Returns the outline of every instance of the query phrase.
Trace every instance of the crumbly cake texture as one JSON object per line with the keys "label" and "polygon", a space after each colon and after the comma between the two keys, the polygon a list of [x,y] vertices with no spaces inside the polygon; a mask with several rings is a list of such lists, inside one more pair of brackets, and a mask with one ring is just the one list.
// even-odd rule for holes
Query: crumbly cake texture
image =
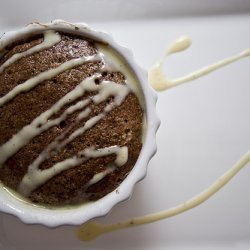
{"label": "crumbly cake texture", "polygon": [[[33,191],[28,198],[34,203],[44,205],[60,206],[76,204],[99,199],[117,188],[129,173],[137,161],[141,148],[142,127],[143,111],[135,94],[130,92],[122,103],[116,107],[94,126],[68,144],[59,152],[54,153],[38,167],[42,169],[49,169],[56,163],[72,157],[80,151],[90,147],[97,149],[116,145],[128,147],[128,160],[123,166],[117,167],[103,179],[87,188],[84,188],[94,175],[103,171],[115,160],[116,156],[112,155],[96,158],[91,158],[80,165],[64,171],[55,176]],[[82,64],[64,72],[49,80],[44,81],[29,91],[19,94],[12,100],[0,107],[0,145],[4,144],[24,127],[29,124],[39,115],[47,110],[61,98],[78,85],[84,79],[98,72],[101,74],[95,84],[100,84],[102,80],[109,80],[119,84],[125,84],[125,77],[122,73],[114,71],[101,71],[103,61],[95,61]],[[16,86],[44,71],[55,68],[70,59],[97,54],[95,42],[84,38],[66,34],[61,34],[61,41],[51,47],[20,59],[6,68],[0,75],[0,97],[4,96]],[[72,131],[83,125],[86,121],[102,112],[105,106],[113,102],[113,98],[111,97],[98,105],[92,102],[88,105],[92,110],[89,116],[85,118],[78,124],[74,125],[76,118],[80,111],[75,112],[57,126],[52,127],[34,138],[16,153],[8,159],[0,169],[0,180],[9,188],[16,190],[28,170],[28,166],[35,160],[47,145],[63,132],[73,125]],[[7,52],[0,60],[0,66],[13,55],[27,50],[43,41],[42,35],[12,45],[7,48]],[[86,92],[83,97],[74,101],[71,105],[80,100],[84,100],[94,95],[94,92]],[[66,105],[51,118],[59,117],[70,105]],[[72,133],[71,129],[68,134]]]}

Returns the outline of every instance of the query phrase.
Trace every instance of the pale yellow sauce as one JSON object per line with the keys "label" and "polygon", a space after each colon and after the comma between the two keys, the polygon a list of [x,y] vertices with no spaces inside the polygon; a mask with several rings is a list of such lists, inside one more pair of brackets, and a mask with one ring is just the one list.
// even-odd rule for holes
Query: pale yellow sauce
{"label": "pale yellow sauce", "polygon": [[[68,131],[66,130],[49,143],[33,162],[27,167],[27,171],[20,183],[18,187],[18,192],[24,196],[27,197],[36,189],[55,176],[66,170],[76,167],[91,158],[102,157],[111,153],[118,155],[114,163],[118,167],[125,164],[128,159],[127,147],[120,147],[116,145],[107,148],[97,149],[90,147],[83,151],[79,152],[72,157],[64,160],[55,164],[50,168],[41,170],[39,167],[43,162],[52,156],[51,151],[59,152],[68,144],[94,126],[103,119],[116,107],[120,106],[131,91],[138,95],[138,100],[141,100],[142,96],[137,86],[138,82],[132,71],[127,69],[127,65],[123,58],[113,51],[111,47],[100,44],[100,48],[94,56],[85,56],[71,59],[59,65],[55,68],[42,72],[19,84],[12,89],[0,98],[0,107],[11,101],[24,92],[28,92],[46,80],[49,80],[68,70],[86,63],[103,61],[102,71],[117,70],[112,64],[113,60],[119,67],[118,71],[123,73],[126,80],[126,84],[117,84],[111,81],[103,80],[98,84],[94,81],[100,78],[101,74],[97,72],[93,75],[82,80],[75,88],[70,91],[45,111],[38,116],[29,124],[23,127],[6,142],[0,146],[0,168],[4,166],[5,162],[12,156],[31,141],[35,137],[66,120],[68,116],[80,110],[75,121],[77,125],[91,114],[91,109],[88,105],[91,99],[81,100],[74,104],[72,103],[83,96],[85,92],[97,92],[92,97],[92,102],[98,104],[106,100],[111,96],[113,97],[112,103],[108,104],[101,113],[89,119],[81,126],[67,136]],[[56,32],[52,30],[46,30],[44,33],[44,40],[39,44],[23,52],[15,54],[0,66],[0,73],[7,69],[11,65],[24,57],[32,55],[45,49],[50,48],[61,41],[61,36]],[[91,180],[91,182],[86,184],[88,187],[98,182],[113,171],[113,167],[106,170],[95,174]],[[51,119],[52,116],[62,109],[66,105],[71,105],[57,118]]]}
{"label": "pale yellow sauce", "polygon": [[163,69],[163,65],[165,58],[171,54],[175,53],[180,52],[187,49],[191,44],[191,39],[188,37],[181,37],[175,41],[169,46],[163,59],[159,62],[154,65],[149,71],[148,78],[149,82],[154,89],[158,91],[162,91],[179,85],[184,83],[189,82],[206,75],[220,68],[237,61],[250,55],[250,49],[246,49],[246,50],[236,55],[232,56],[208,66],[201,68],[201,69],[182,77],[175,79],[169,79],[165,74]]}
{"label": "pale yellow sauce", "polygon": [[[195,207],[204,202],[217,192],[227,183],[245,166],[250,162],[250,151],[243,155],[242,157],[236,164],[204,191],[183,203],[172,208],[159,212],[140,217],[133,218],[131,219],[113,224],[103,224],[92,221],[86,223],[76,230],[76,235],[79,240],[86,241],[90,241],[103,234],[124,228],[132,227],[150,223],[177,215]],[[158,91],[166,90],[166,89],[177,86],[183,83],[191,81],[208,74],[220,68],[250,55],[250,48],[236,55],[220,61],[212,65],[203,68],[186,76],[176,79],[168,79],[165,75],[163,69],[163,64],[164,60],[168,55],[182,51],[188,48],[191,44],[191,37],[183,36],[172,43],[168,48],[162,61],[153,66],[149,71],[149,82],[154,89]]]}
{"label": "pale yellow sauce", "polygon": [[124,228],[132,227],[141,225],[151,223],[177,215],[195,207],[206,201],[208,199],[214,194],[218,191],[227,183],[245,166],[250,162],[250,151],[243,155],[242,157],[236,164],[204,191],[192,198],[181,204],[169,209],[159,212],[140,217],[133,218],[131,219],[113,224],[103,224],[92,221],[88,222],[80,227],[80,228],[76,230],[76,235],[79,240],[86,241],[90,241],[103,234]]}

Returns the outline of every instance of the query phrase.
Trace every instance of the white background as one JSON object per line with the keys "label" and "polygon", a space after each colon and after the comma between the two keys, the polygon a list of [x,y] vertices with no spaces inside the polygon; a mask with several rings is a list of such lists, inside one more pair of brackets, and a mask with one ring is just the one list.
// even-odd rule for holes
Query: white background
{"label": "white background", "polygon": [[[130,200],[115,207],[109,215],[98,221],[109,223],[165,209],[185,201],[203,190],[234,164],[250,147],[250,57],[243,60],[196,81],[159,94],[157,109],[162,123],[157,136],[158,152],[149,165],[147,178],[136,186],[134,194]],[[171,57],[165,62],[165,70],[169,76],[178,77],[250,47],[250,1],[245,0],[235,1],[202,1],[194,0],[176,1],[164,0],[148,1],[138,0],[134,1],[108,0],[76,1],[62,0],[28,1],[0,0],[0,32],[21,27],[32,21],[49,21],[57,18],[89,23],[92,27],[110,32],[119,43],[133,50],[137,63],[148,69],[161,57],[167,45],[182,34],[189,34],[193,39],[193,46],[187,51]],[[77,249],[151,249],[157,250],[164,249],[228,249],[250,249],[250,170],[248,166],[222,190],[208,201],[200,206],[179,216],[153,224],[120,231],[105,235],[90,243],[84,243],[77,240],[74,235],[74,227],[65,226],[52,230],[39,226],[26,226],[13,217],[0,214],[0,249],[12,250]]]}

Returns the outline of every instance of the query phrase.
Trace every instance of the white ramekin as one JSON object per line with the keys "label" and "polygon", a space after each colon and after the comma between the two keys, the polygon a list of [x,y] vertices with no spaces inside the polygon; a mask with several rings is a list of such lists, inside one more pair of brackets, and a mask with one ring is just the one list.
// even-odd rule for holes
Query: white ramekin
{"label": "white ramekin", "polygon": [[0,39],[0,51],[12,43],[28,36],[41,33],[45,30],[50,29],[91,38],[98,41],[102,41],[107,43],[123,57],[133,70],[140,84],[145,104],[144,111],[146,115],[146,121],[145,138],[141,152],[137,161],[133,169],[123,182],[119,186],[118,188],[104,197],[94,202],[79,206],[65,209],[61,208],[53,208],[53,209],[35,206],[31,204],[18,199],[12,195],[5,189],[1,185],[0,190],[0,211],[17,216],[25,223],[32,224],[41,224],[50,227],[54,227],[67,224],[70,225],[80,225],[93,218],[106,215],[112,208],[116,204],[129,198],[131,195],[135,184],[145,177],[148,163],[156,151],[156,132],[159,126],[160,122],[156,114],[156,105],[157,95],[148,84],[147,76],[147,72],[137,65],[131,52],[127,49],[117,44],[110,35],[89,28],[86,24],[80,23],[73,24],[60,20],[55,20],[48,24],[32,23],[25,27],[17,31],[6,32]]}

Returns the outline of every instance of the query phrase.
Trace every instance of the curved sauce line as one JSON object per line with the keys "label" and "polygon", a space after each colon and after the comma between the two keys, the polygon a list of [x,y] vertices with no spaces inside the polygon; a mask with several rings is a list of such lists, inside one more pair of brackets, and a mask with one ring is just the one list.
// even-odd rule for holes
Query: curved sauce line
{"label": "curved sauce line", "polygon": [[151,223],[171,217],[175,216],[193,208],[199,205],[209,199],[213,195],[217,192],[223,187],[244,167],[250,162],[250,151],[241,157],[241,158],[236,164],[210,186],[199,194],[181,204],[166,210],[159,212],[140,217],[133,218],[128,220],[119,222],[114,224],[103,224],[92,221],[88,222],[76,230],[76,235],[79,240],[86,241],[90,241],[103,234],[106,233],[125,228],[138,226],[141,225]]}
{"label": "curved sauce line", "polygon": [[192,81],[208,74],[220,68],[237,61],[246,57],[250,56],[250,49],[245,50],[240,53],[217,62],[213,64],[202,68],[185,76],[175,79],[170,79],[166,76],[164,72],[163,65],[165,58],[171,54],[183,51],[187,49],[191,44],[191,38],[186,36],[180,38],[173,42],[167,50],[166,55],[161,61],[157,63],[149,70],[148,77],[149,82],[154,89],[158,91],[162,91],[179,85],[185,83]]}
{"label": "curved sauce line", "polygon": [[[140,217],[133,218],[128,220],[108,225],[99,223],[92,221],[86,223],[76,230],[76,235],[79,240],[86,241],[90,241],[103,234],[124,228],[132,227],[155,222],[164,219],[178,215],[199,205],[207,200],[224,186],[245,166],[250,162],[250,151],[243,155],[242,157],[236,164],[204,191],[183,203],[172,208],[159,212]],[[183,51],[190,47],[192,42],[191,38],[187,36],[183,36],[171,43],[167,50],[163,59],[149,70],[148,78],[151,85],[155,90],[160,91],[165,90],[196,79],[212,72],[231,63],[235,62],[245,57],[250,56],[250,48],[238,54],[201,69],[178,79],[169,79],[164,75],[163,65],[165,58],[171,54]]]}

